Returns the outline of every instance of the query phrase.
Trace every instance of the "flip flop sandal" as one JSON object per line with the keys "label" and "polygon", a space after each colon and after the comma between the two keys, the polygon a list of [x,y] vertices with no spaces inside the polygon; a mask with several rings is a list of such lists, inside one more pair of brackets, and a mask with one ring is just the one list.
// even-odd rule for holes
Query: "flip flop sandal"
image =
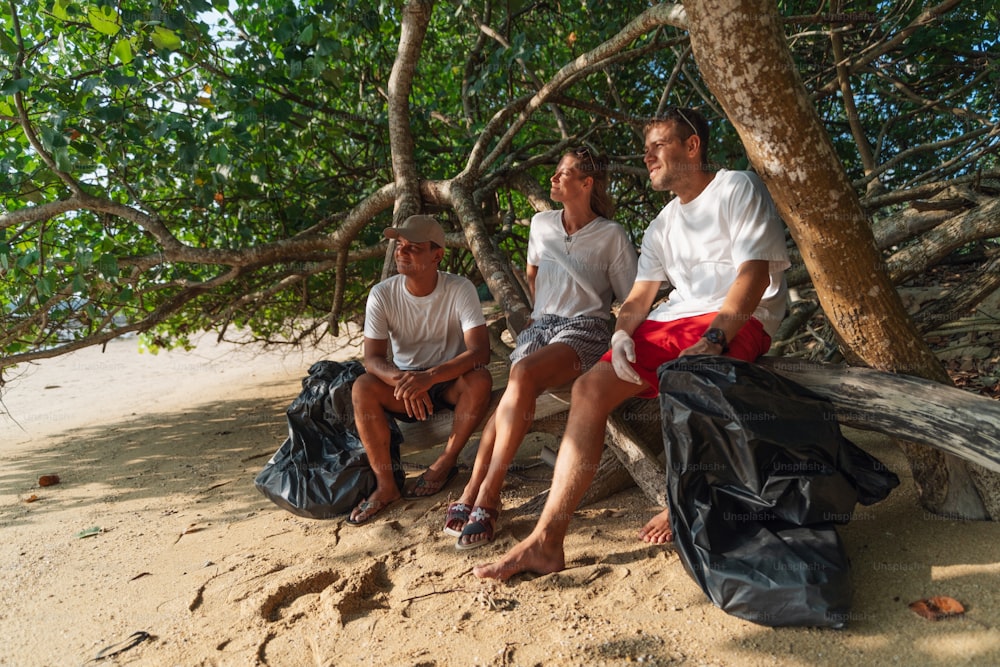
{"label": "flip flop sandal", "polygon": [[377,500],[371,500],[365,499],[355,509],[359,512],[353,518],[349,515],[346,521],[349,525],[358,526],[366,523],[379,513],[393,501],[387,503]]}
{"label": "flip flop sandal", "polygon": [[426,478],[427,471],[421,474],[413,485],[406,494],[406,498],[419,498],[432,496],[439,492],[457,476],[459,467],[455,466],[450,469],[444,479],[436,481],[431,481]]}
{"label": "flip flop sandal", "polygon": [[[456,549],[463,550],[469,550],[481,547],[493,541],[496,521],[499,515],[499,510],[477,506],[472,509],[469,519],[456,542]],[[463,539],[482,535],[486,538],[473,542],[463,542]]]}
{"label": "flip flop sandal", "polygon": [[[472,508],[466,504],[458,502],[449,504],[447,509],[446,518],[443,531],[447,535],[458,538],[462,532],[469,519]],[[450,527],[453,523],[460,522],[461,526],[457,528]]]}

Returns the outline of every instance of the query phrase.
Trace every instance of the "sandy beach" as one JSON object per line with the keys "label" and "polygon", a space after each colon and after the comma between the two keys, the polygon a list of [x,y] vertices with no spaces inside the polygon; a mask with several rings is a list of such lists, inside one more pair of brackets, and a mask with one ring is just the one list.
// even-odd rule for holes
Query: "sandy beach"
{"label": "sandy beach", "polygon": [[[476,551],[459,551],[441,529],[446,503],[460,491],[468,470],[436,497],[396,502],[368,526],[350,527],[341,520],[309,521],[279,509],[254,489],[253,479],[286,436],[284,413],[312,361],[354,357],[353,347],[262,352],[204,338],[194,350],[139,354],[134,337],[14,370],[2,392],[0,500],[0,665],[22,667],[86,664],[268,666],[325,665],[802,665],[1000,665],[1000,525],[940,519],[921,510],[903,457],[883,437],[851,430],[847,435],[898,473],[903,483],[883,503],[857,509],[853,521],[840,530],[852,560],[853,606],[846,630],[762,627],[728,615],[712,605],[684,570],[671,546],[649,546],[637,539],[638,530],[657,509],[635,488],[579,510],[567,544],[567,570],[547,576],[522,576],[505,583],[478,580],[470,573],[473,565],[494,559],[530,531],[536,517],[516,514],[517,507],[547,487],[552,469],[539,464],[509,478],[496,543]],[[968,611],[958,618],[930,622],[907,608],[911,601],[941,595],[956,598]],[[434,452],[403,445],[410,476]],[[518,461],[531,466],[547,436],[535,436],[524,445]],[[139,643],[106,660],[94,661],[99,653],[132,637]],[[59,475],[58,485],[38,486],[42,475]]]}

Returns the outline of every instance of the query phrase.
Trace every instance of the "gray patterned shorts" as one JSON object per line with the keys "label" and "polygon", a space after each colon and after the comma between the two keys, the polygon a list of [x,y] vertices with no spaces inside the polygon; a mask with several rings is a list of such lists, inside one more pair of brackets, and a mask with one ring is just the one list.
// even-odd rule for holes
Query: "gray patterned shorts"
{"label": "gray patterned shorts", "polygon": [[571,347],[577,354],[584,371],[594,365],[609,348],[611,334],[608,320],[597,317],[584,316],[569,318],[552,315],[544,315],[532,323],[518,335],[515,348],[511,354],[510,361],[512,365],[535,351],[551,343],[562,343]]}

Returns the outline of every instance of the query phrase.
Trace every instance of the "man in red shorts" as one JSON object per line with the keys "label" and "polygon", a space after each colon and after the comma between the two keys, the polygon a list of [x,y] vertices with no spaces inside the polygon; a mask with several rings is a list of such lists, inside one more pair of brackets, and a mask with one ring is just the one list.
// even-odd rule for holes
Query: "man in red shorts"
{"label": "man in red shorts", "polygon": [[[785,310],[787,292],[783,275],[789,264],[782,226],[772,201],[758,177],[750,172],[712,171],[707,162],[708,124],[698,111],[674,109],[646,124],[644,157],[653,190],[673,192],[676,196],[655,218],[644,234],[636,281],[620,311],[610,351],[573,385],[569,415],[547,502],[533,532],[498,561],[474,568],[475,576],[504,579],[523,571],[545,574],[565,568],[563,545],[570,519],[594,477],[603,447],[607,417],[617,406],[630,397],[657,398],[658,392],[657,368],[664,362],[689,354],[727,355],[752,362],[766,351]],[[651,543],[663,543],[673,538],[666,509],[643,526],[639,538]],[[667,300],[650,313],[650,309],[663,282],[674,287]]]}

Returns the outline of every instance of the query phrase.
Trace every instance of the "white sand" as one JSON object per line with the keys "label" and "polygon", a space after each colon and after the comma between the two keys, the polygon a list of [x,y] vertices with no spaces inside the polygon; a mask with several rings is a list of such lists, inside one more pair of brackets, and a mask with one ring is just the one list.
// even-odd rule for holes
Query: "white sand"
{"label": "white sand", "polygon": [[[530,531],[535,517],[502,515],[496,543],[479,551],[459,552],[440,530],[447,500],[458,492],[466,474],[438,497],[395,503],[367,527],[348,527],[341,520],[311,521],[280,511],[255,490],[252,479],[285,437],[284,413],[311,361],[353,354],[312,350],[261,354],[204,339],[195,351],[140,355],[134,338],[42,362],[2,389],[4,405],[19,425],[0,417],[0,535],[0,664],[20,667],[85,664],[102,649],[143,630],[152,637],[104,664],[171,665],[616,665],[634,662],[657,665],[1000,665],[1000,525],[939,520],[920,510],[904,459],[882,439],[854,431],[848,434],[897,472],[904,482],[883,504],[858,510],[853,522],[841,530],[853,563],[854,606],[847,630],[771,629],[739,620],[713,607],[684,571],[671,547],[647,547],[635,534],[656,509],[635,489],[579,511],[567,544],[567,570],[556,575],[517,578],[506,584],[479,581],[470,574],[472,565],[495,558]],[[934,622],[915,616],[906,603],[934,595],[954,596],[969,609],[964,618]],[[544,467],[529,472],[540,481],[511,478],[505,493],[506,508],[515,507],[546,487]],[[35,484],[41,474],[58,474],[62,483],[41,489]],[[75,537],[89,527],[101,530],[91,537]]]}

